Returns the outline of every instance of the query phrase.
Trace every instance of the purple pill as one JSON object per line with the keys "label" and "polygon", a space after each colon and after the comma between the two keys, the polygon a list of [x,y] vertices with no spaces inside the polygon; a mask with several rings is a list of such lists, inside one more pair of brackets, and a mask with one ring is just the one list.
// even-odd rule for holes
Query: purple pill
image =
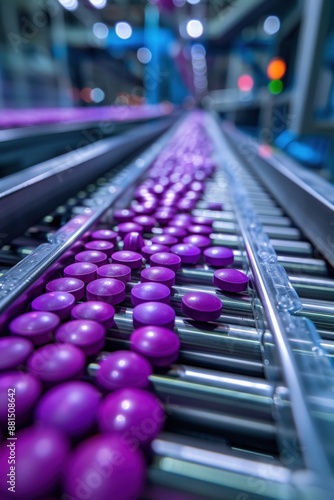
{"label": "purple pill", "polygon": [[208,293],[202,292],[191,292],[185,294],[182,298],[182,302],[181,307],[183,314],[195,320],[202,321],[213,321],[219,318],[222,310],[223,305],[220,299],[216,296]]}
{"label": "purple pill", "polygon": [[133,443],[138,443],[138,438],[127,440],[122,436],[108,433],[101,435],[97,435],[82,442],[74,451],[70,457],[64,469],[65,477],[65,498],[96,500],[134,500],[140,497],[144,488],[146,476],[146,465],[141,451]]}
{"label": "purple pill", "polygon": [[175,284],[175,272],[170,269],[162,267],[150,267],[145,269],[141,271],[141,280],[144,284],[144,282],[155,282],[163,284],[170,288]]}
{"label": "purple pill", "polygon": [[178,238],[174,236],[167,234],[161,234],[163,235],[156,236],[151,239],[152,243],[155,244],[163,245],[169,247],[170,247],[178,243]]}
{"label": "purple pill", "polygon": [[76,301],[81,300],[84,296],[84,281],[80,279],[72,277],[65,277],[63,278],[58,278],[51,281],[47,283],[46,288],[47,292],[65,292],[69,293],[73,295]]}
{"label": "purple pill", "polygon": [[136,223],[132,222],[125,222],[118,225],[118,232],[121,237],[124,238],[126,235],[127,234],[131,232],[135,232],[142,233],[143,231],[143,227],[140,225]]}
{"label": "purple pill", "polygon": [[84,245],[85,250],[91,251],[90,250],[103,252],[104,253],[109,257],[110,257],[114,249],[114,244],[108,241],[102,240],[95,240],[88,242]]}
{"label": "purple pill", "polygon": [[196,234],[198,235],[192,235],[186,236],[183,240],[183,242],[187,244],[191,244],[196,246],[202,250],[203,250],[207,248],[211,245],[211,241],[209,237]]}
{"label": "purple pill", "polygon": [[170,253],[164,252],[160,252],[152,255],[151,254],[150,261],[151,266],[155,266],[164,267],[176,272],[178,270],[181,268],[181,259],[178,255]]}
{"label": "purple pill", "polygon": [[213,284],[218,288],[222,290],[234,293],[241,292],[247,289],[247,287],[249,280],[248,276],[244,273],[235,269],[219,269],[214,272],[213,279]]}
{"label": "purple pill", "polygon": [[222,203],[218,202],[208,202],[207,205],[207,209],[215,211],[221,211],[223,207],[222,208]]}
{"label": "purple pill", "polygon": [[123,351],[119,351],[111,354],[101,361],[97,376],[97,381],[101,387],[110,391],[126,387],[146,388],[149,384],[149,378],[152,373],[152,369],[150,364],[145,358],[135,352]]}
{"label": "purple pill", "polygon": [[195,225],[202,225],[212,227],[213,221],[213,220],[207,217],[202,216],[192,217],[192,223]]}
{"label": "purple pill", "polygon": [[81,349],[72,344],[66,343],[57,343],[55,344],[49,344],[36,350],[29,359],[27,365],[29,370],[41,380],[48,383],[58,383],[81,377],[84,371],[85,363],[86,359],[84,354]]}
{"label": "purple pill", "polygon": [[0,371],[10,370],[14,369],[26,361],[26,360],[30,355],[33,350],[33,344],[28,339],[17,337],[11,337],[9,336],[7,337],[0,338]]}
{"label": "purple pill", "polygon": [[138,252],[140,253],[141,249],[144,245],[144,240],[141,234],[142,233],[134,232],[130,232],[124,237],[123,242],[123,250]]}
{"label": "purple pill", "polygon": [[154,202],[147,201],[141,204],[138,204],[132,207],[132,208],[136,215],[150,215],[154,212],[156,205],[156,203]]}
{"label": "purple pill", "polygon": [[195,201],[190,199],[185,198],[181,200],[180,200],[178,204],[178,209],[182,211],[190,211],[194,209],[196,204]]}
{"label": "purple pill", "polygon": [[113,218],[116,222],[120,223],[119,222],[123,223],[124,222],[131,222],[135,214],[132,209],[115,209],[113,213]]}
{"label": "purple pill", "polygon": [[212,228],[208,226],[202,225],[195,225],[193,224],[188,227],[188,229],[189,233],[193,234],[197,234],[201,235],[208,236],[212,233]]}
{"label": "purple pill", "polygon": [[73,263],[64,268],[64,276],[69,277],[78,278],[86,284],[95,279],[98,266],[95,264],[88,262]]}
{"label": "purple pill", "polygon": [[211,266],[216,267],[228,266],[233,263],[234,259],[234,254],[232,250],[228,248],[219,246],[220,247],[210,247],[204,250],[203,254],[205,262]]}
{"label": "purple pill", "polygon": [[66,319],[69,315],[72,308],[75,302],[75,298],[72,294],[65,292],[50,292],[39,296],[35,298],[31,304],[32,311],[45,311],[52,312],[58,315],[61,320]]}
{"label": "purple pill", "polygon": [[[15,446],[15,492],[4,498],[12,496],[21,500],[27,500],[46,499],[49,494],[52,494],[57,483],[60,478],[62,469],[69,450],[69,445],[64,435],[54,428],[37,426],[27,428],[19,432],[16,437]],[[11,469],[8,460],[8,455],[10,448],[7,447],[9,442],[8,441],[2,445],[0,456],[0,468],[2,472],[0,479],[0,490],[4,495],[8,493],[9,484],[7,482]]]}
{"label": "purple pill", "polygon": [[179,223],[182,223],[184,227],[185,231],[187,228],[187,226],[191,224],[192,220],[192,215],[183,213],[179,214],[176,214],[174,218],[169,225],[174,227],[174,223],[178,223],[177,226],[179,226]]}
{"label": "purple pill", "polygon": [[142,226],[145,232],[151,232],[152,228],[156,225],[157,222],[155,218],[151,216],[144,215],[140,215],[133,218],[133,222],[134,222]]}
{"label": "purple pill", "polygon": [[122,250],[124,251],[119,251],[114,253],[112,256],[112,263],[122,264],[127,266],[132,269],[137,269],[141,267],[142,263],[142,256],[140,253],[132,251]]}
{"label": "purple pill", "polygon": [[168,366],[177,360],[180,348],[180,338],[172,331],[164,327],[149,325],[137,329],[131,334],[130,341],[130,346],[132,350],[145,357],[153,366],[160,367]]}
{"label": "purple pill", "polygon": [[71,319],[88,319],[96,321],[102,324],[106,328],[111,328],[114,324],[113,318],[115,314],[115,310],[113,306],[105,302],[99,301],[88,301],[83,303],[75,305],[71,312]]}
{"label": "purple pill", "polygon": [[197,264],[200,259],[201,255],[201,252],[199,248],[191,244],[183,243],[179,244],[178,244],[171,247],[171,252],[177,255],[181,258],[181,262],[184,264],[190,264],[192,265]]}
{"label": "purple pill", "polygon": [[168,226],[163,228],[163,234],[167,234],[176,238],[179,242],[187,235],[187,231],[181,227],[172,226]]}
{"label": "purple pill", "polygon": [[150,393],[141,389],[135,388],[124,388],[108,395],[101,404],[99,412],[99,427],[102,432],[115,433],[121,435],[126,435],[130,438],[136,439],[139,445],[143,445],[149,443],[159,434],[163,427],[165,416],[161,403],[157,397]]}
{"label": "purple pill", "polygon": [[106,334],[104,326],[97,322],[92,320],[73,320],[65,323],[58,328],[55,335],[57,341],[63,343],[70,343],[75,345],[81,349],[88,356],[96,354],[102,349],[105,343],[105,338]]}
{"label": "purple pill", "polygon": [[100,240],[107,241],[113,244],[114,245],[116,245],[117,241],[117,236],[118,236],[116,232],[108,229],[102,229],[100,230],[95,231],[91,234],[91,238],[94,240]]}
{"label": "purple pill", "polygon": [[140,304],[134,307],[133,312],[133,324],[136,329],[142,326],[152,325],[161,326],[167,328],[173,329],[175,322],[175,313],[174,309],[170,306],[166,304],[158,302],[151,301]]}
{"label": "purple pill", "polygon": [[131,280],[131,271],[130,267],[126,266],[127,265],[112,263],[114,264],[109,264],[102,266],[97,270],[97,274],[98,278],[112,278],[117,279],[121,281],[125,284]]}
{"label": "purple pill", "polygon": [[171,210],[166,207],[165,210],[156,212],[155,213],[154,215],[157,221],[160,225],[161,226],[167,226],[169,222],[173,219],[175,212],[175,210]]}
{"label": "purple pill", "polygon": [[59,324],[60,320],[59,316],[51,312],[46,312],[37,311],[25,313],[17,317],[10,323],[9,328],[11,334],[18,335],[29,339],[36,345],[46,344],[52,337],[53,333]]}
{"label": "purple pill", "polygon": [[141,248],[141,252],[145,259],[148,260],[151,258],[149,257],[155,253],[162,252],[169,252],[169,247],[159,244],[155,244],[151,245],[146,245]]}
{"label": "purple pill", "polygon": [[75,261],[78,262],[89,262],[97,265],[98,267],[107,263],[107,257],[105,253],[98,251],[90,250],[86,250],[84,251],[79,253],[75,255]]}
{"label": "purple pill", "polygon": [[126,289],[125,284],[121,281],[117,279],[111,278],[101,278],[93,281],[87,285],[86,294],[87,300],[91,301],[100,301],[108,303],[113,305],[121,303],[125,299],[126,293]]}
{"label": "purple pill", "polygon": [[40,396],[42,389],[41,382],[33,375],[29,373],[24,373],[15,371],[0,374],[0,423],[8,423],[8,418],[9,408],[15,409],[15,418],[18,425],[29,417],[29,413]]}
{"label": "purple pill", "polygon": [[149,282],[145,282],[136,285],[132,287],[131,292],[131,303],[135,306],[144,302],[154,301],[169,304],[170,300],[170,289],[166,285],[159,283]]}
{"label": "purple pill", "polygon": [[95,423],[101,399],[101,394],[96,388],[87,382],[77,381],[72,381],[58,385],[46,392],[39,401],[35,411],[35,421],[42,424],[56,429],[62,432],[70,438],[83,437],[92,429]]}

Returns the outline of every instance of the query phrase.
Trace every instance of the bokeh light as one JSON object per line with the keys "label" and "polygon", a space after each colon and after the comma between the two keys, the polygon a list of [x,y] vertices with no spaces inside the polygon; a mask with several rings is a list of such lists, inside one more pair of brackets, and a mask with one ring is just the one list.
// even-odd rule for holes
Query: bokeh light
{"label": "bokeh light", "polygon": [[203,33],[203,27],[202,23],[199,20],[193,19],[189,21],[188,22],[186,28],[187,33],[190,37],[195,38],[199,38]]}
{"label": "bokeh light", "polygon": [[254,85],[254,81],[250,74],[242,74],[238,79],[238,88],[243,92],[247,92],[251,91]]}
{"label": "bokeh light", "polygon": [[109,30],[107,26],[104,23],[98,22],[93,25],[93,32],[96,37],[100,39],[104,39],[108,37]]}
{"label": "bokeh light", "polygon": [[268,85],[269,92],[275,95],[281,93],[283,89],[283,83],[281,80],[277,79],[276,80],[272,80]]}
{"label": "bokeh light", "polygon": [[269,35],[272,35],[278,32],[280,28],[280,19],[276,16],[268,16],[265,20],[263,26],[264,31]]}
{"label": "bokeh light", "polygon": [[273,58],[268,65],[267,69],[267,73],[268,77],[272,80],[280,80],[284,75],[286,71],[286,64],[284,60],[280,58]]}
{"label": "bokeh light", "polygon": [[138,49],[137,53],[137,57],[140,62],[144,64],[146,64],[150,62],[152,58],[152,54],[150,50],[149,49],[145,47],[142,47]]}
{"label": "bokeh light", "polygon": [[115,27],[115,31],[117,36],[122,39],[128,39],[131,37],[132,33],[132,28],[130,24],[126,22],[118,22]]}

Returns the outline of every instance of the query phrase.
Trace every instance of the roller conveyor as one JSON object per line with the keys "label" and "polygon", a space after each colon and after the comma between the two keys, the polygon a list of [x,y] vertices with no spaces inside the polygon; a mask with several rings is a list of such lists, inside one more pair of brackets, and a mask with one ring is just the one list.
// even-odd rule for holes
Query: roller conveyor
{"label": "roller conveyor", "polygon": [[[43,293],[45,282],[61,275],[94,229],[107,228],[118,231],[113,211],[131,205],[135,189],[184,127],[200,126],[212,147],[216,172],[206,180],[204,194],[191,211],[193,216],[213,219],[211,245],[233,248],[234,262],[231,267],[246,272],[250,279],[248,290],[238,294],[221,291],[212,284],[214,268],[202,260],[195,266],[184,265],[177,272],[170,303],[176,313],[175,330],[182,342],[178,360],[166,368],[156,369],[150,379],[152,391],[162,400],[167,417],[163,432],[154,439],[148,460],[147,485],[141,500],[173,498],[180,500],[230,499],[330,499],[334,488],[333,472],[334,378],[334,293],[333,260],[329,245],[325,248],[324,240],[330,241],[330,233],[321,234],[321,227],[312,233],[313,222],[305,226],[305,215],[293,207],[302,199],[300,182],[293,197],[293,186],[289,184],[289,205],[282,190],[284,173],[280,171],[280,182],[272,184],[264,179],[256,166],[257,157],[243,158],[236,146],[243,136],[226,124],[222,130],[217,120],[209,114],[195,112],[177,122],[166,132],[171,120],[154,126],[154,131],[147,125],[127,137],[126,148],[121,136],[117,145],[106,139],[90,147],[89,158],[66,166],[66,154],[59,162],[72,172],[66,189],[54,185],[54,176],[59,174],[59,163],[38,166],[42,175],[37,176],[37,169],[22,173],[27,176],[21,189],[14,186],[3,193],[0,203],[14,213],[14,206],[23,188],[25,195],[22,208],[27,210],[27,217],[14,229],[5,221],[1,229],[6,235],[0,254],[0,309],[3,334],[8,334],[8,324],[15,317],[27,311],[33,298]],[[106,343],[98,355],[87,359],[85,380],[95,382],[100,364],[110,352],[130,349],[130,336],[134,329],[131,291],[140,281],[139,270],[134,270],[126,288],[126,298],[116,308],[113,326],[108,328]],[[222,300],[222,314],[214,321],[200,322],[184,315],[181,305],[184,294],[200,291]],[[307,189],[308,204],[313,193],[315,203],[323,202],[327,223],[333,215],[334,205]],[[46,179],[46,195],[54,190],[52,198],[45,206],[45,196],[28,209]],[[163,224],[143,233],[145,241],[163,233]],[[159,134],[163,134],[147,150],[142,147]],[[268,172],[277,167],[264,158]],[[62,495],[59,486],[55,495]],[[279,162],[274,154],[272,163]]]}

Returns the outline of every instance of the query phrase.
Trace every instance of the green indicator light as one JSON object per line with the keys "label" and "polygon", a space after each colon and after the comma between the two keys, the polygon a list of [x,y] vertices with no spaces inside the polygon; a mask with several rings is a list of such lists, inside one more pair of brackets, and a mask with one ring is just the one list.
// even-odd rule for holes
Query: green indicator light
{"label": "green indicator light", "polygon": [[268,88],[271,94],[278,94],[282,92],[283,88],[283,84],[281,80],[273,80],[268,84]]}

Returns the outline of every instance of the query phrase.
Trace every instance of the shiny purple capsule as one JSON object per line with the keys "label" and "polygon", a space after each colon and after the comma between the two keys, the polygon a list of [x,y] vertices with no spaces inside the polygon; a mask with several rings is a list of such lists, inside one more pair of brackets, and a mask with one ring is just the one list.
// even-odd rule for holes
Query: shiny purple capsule
{"label": "shiny purple capsule", "polygon": [[47,283],[46,288],[46,292],[65,292],[69,293],[73,295],[76,301],[81,300],[84,296],[84,283],[82,279],[71,277],[65,277],[63,278],[58,278],[51,281]]}
{"label": "shiny purple capsule", "polygon": [[175,226],[168,226],[163,228],[163,234],[169,235],[175,237],[180,242],[187,235],[187,231],[184,228]]}
{"label": "shiny purple capsule", "polygon": [[78,278],[86,284],[95,279],[98,266],[95,264],[88,262],[77,262],[79,263],[74,263],[67,266],[64,270],[64,276],[69,277]]}
{"label": "shiny purple capsule", "polygon": [[100,366],[97,375],[97,381],[100,386],[109,391],[127,387],[146,388],[149,384],[149,378],[152,373],[152,369],[150,364],[145,358],[135,352],[123,351],[118,351],[108,355],[107,357],[100,362]]}
{"label": "shiny purple capsule", "polygon": [[97,271],[97,278],[112,278],[117,279],[121,281],[125,284],[131,280],[131,269],[127,265],[112,263],[99,267]]}
{"label": "shiny purple capsule", "polygon": [[140,252],[145,243],[141,233],[135,232],[131,232],[126,235],[125,236],[123,240],[123,250],[138,252]]}
{"label": "shiny purple capsule", "polygon": [[167,328],[159,326],[149,325],[137,329],[131,334],[130,341],[130,348],[134,351],[148,359],[153,366],[160,367],[168,366],[177,360],[180,348],[180,339],[173,331]]}
{"label": "shiny purple capsule", "polygon": [[130,209],[115,209],[113,213],[113,218],[117,223],[130,222],[131,222],[133,218],[135,215],[134,211]]}
{"label": "shiny purple capsule", "polygon": [[99,266],[103,265],[107,263],[107,257],[105,253],[99,251],[93,250],[86,250],[84,251],[79,253],[75,255],[75,261],[78,262],[89,262],[95,264]]}
{"label": "shiny purple capsule", "polygon": [[192,220],[193,225],[202,225],[212,227],[213,223],[213,220],[207,217],[201,216],[195,216],[197,217],[193,217]]}
{"label": "shiny purple capsule", "polygon": [[140,253],[132,251],[124,250],[116,252],[112,255],[112,263],[122,264],[127,266],[132,269],[137,269],[141,267],[142,265],[142,256]]}
{"label": "shiny purple capsule", "polygon": [[216,296],[212,294],[204,292],[191,292],[185,294],[182,298],[182,302],[181,307],[183,314],[195,320],[202,321],[202,322],[211,321],[218,319],[221,313],[223,305],[220,299]]}
{"label": "shiny purple capsule", "polygon": [[134,307],[133,312],[133,324],[136,329],[142,326],[152,325],[161,326],[167,328],[173,329],[175,322],[175,313],[174,309],[170,306],[166,304],[152,301],[153,302],[146,302],[138,305]]}
{"label": "shiny purple capsule", "polygon": [[86,294],[88,300],[105,302],[113,305],[121,303],[125,299],[126,293],[126,289],[125,285],[122,281],[112,278],[101,278],[93,281],[87,285]]}
{"label": "shiny purple capsule", "polygon": [[13,337],[9,336],[0,338],[0,371],[11,370],[16,368],[27,360],[33,350],[33,346],[32,342],[27,339],[18,337]]}
{"label": "shiny purple capsule", "polygon": [[197,234],[198,235],[192,235],[186,236],[183,240],[184,243],[194,245],[202,250],[209,247],[211,245],[211,241],[209,237]]}
{"label": "shiny purple capsule", "polygon": [[73,320],[65,323],[58,328],[55,335],[57,341],[64,343],[71,343],[82,349],[84,353],[88,356],[96,354],[102,349],[105,343],[105,338],[106,334],[105,329],[100,323],[92,320]]}
{"label": "shiny purple capsule", "polygon": [[[15,408],[15,417],[17,424],[21,423],[29,417],[29,413],[40,396],[42,389],[41,382],[33,374],[16,371],[13,371],[0,374],[0,423],[4,424],[8,422],[8,408]],[[9,397],[13,402],[9,407]]]}
{"label": "shiny purple capsule", "polygon": [[152,228],[156,225],[157,222],[155,218],[151,216],[145,215],[139,215],[133,218],[133,222],[134,222],[142,226],[144,230],[144,232],[151,232]]}
{"label": "shiny purple capsule", "polygon": [[148,260],[150,259],[150,256],[156,253],[161,252],[168,252],[170,251],[168,246],[163,245],[159,244],[153,244],[151,245],[146,245],[141,248],[141,252],[145,259]]}
{"label": "shiny purple capsule", "polygon": [[197,225],[193,224],[188,227],[189,234],[197,234],[201,235],[208,236],[212,233],[212,228],[208,226],[202,225]]}
{"label": "shiny purple capsule", "polygon": [[104,253],[109,257],[110,257],[115,247],[116,246],[112,243],[108,241],[104,240],[94,240],[86,243],[84,247],[86,251],[87,250],[99,251]]}
{"label": "shiny purple capsule", "polygon": [[117,236],[118,236],[116,232],[108,229],[102,229],[94,231],[91,235],[92,240],[100,240],[107,241],[115,245],[117,242]]}
{"label": "shiny purple capsule", "polygon": [[71,312],[71,319],[88,319],[96,321],[102,324],[106,328],[111,328],[114,324],[114,320],[115,310],[113,306],[105,302],[99,301],[88,301],[74,306]]}
{"label": "shiny purple capsule", "polygon": [[132,222],[125,222],[118,225],[118,233],[123,239],[128,233],[133,232],[143,233],[143,227],[140,225],[136,223]]}
{"label": "shiny purple capsule", "polygon": [[181,267],[181,259],[178,255],[170,253],[164,252],[160,252],[152,255],[151,254],[150,261],[151,266],[154,266],[165,267],[175,272],[178,271]]}
{"label": "shiny purple capsule", "polygon": [[59,324],[60,320],[59,316],[51,312],[34,311],[34,312],[25,313],[15,318],[9,325],[9,329],[12,334],[21,336],[29,339],[36,345],[44,344],[50,341],[53,333]]}
{"label": "shiny purple capsule", "polygon": [[144,302],[154,301],[169,304],[170,300],[170,289],[166,285],[159,283],[148,282],[144,282],[133,286],[131,290],[131,303],[135,306]]}
{"label": "shiny purple capsule", "polygon": [[178,243],[178,238],[174,236],[167,234],[161,234],[163,235],[154,236],[151,240],[152,244],[156,244],[163,245],[169,247]]}
{"label": "shiny purple capsule", "polygon": [[244,273],[235,269],[227,268],[229,269],[219,269],[214,272],[213,279],[213,284],[218,288],[222,290],[234,293],[241,292],[247,289],[247,287],[249,280],[248,276]]}
{"label": "shiny purple capsule", "polygon": [[200,259],[201,255],[201,252],[199,248],[191,244],[183,243],[179,244],[178,244],[171,247],[171,252],[177,255],[181,258],[181,263],[186,264],[193,265],[198,263]]}
{"label": "shiny purple capsule", "polygon": [[215,247],[210,247],[204,250],[203,254],[205,262],[211,266],[216,267],[220,267],[227,266],[233,263],[234,259],[234,254],[231,249],[224,247],[219,246]]}
{"label": "shiny purple capsule", "polygon": [[72,308],[74,306],[75,300],[74,296],[72,294],[65,292],[50,292],[39,296],[34,299],[31,304],[32,311],[45,311],[52,312],[58,315],[61,320],[66,319],[69,315]]}
{"label": "shiny purple capsule", "polygon": [[144,284],[144,282],[155,282],[163,284],[170,288],[175,284],[175,272],[170,269],[162,267],[149,267],[141,271],[141,280]]}
{"label": "shiny purple capsule", "polygon": [[81,377],[83,373],[86,359],[82,350],[74,345],[69,343],[56,343],[54,344],[49,344],[38,349],[32,354],[27,363],[28,369],[42,381],[51,384],[63,382],[71,379],[75,379]]}

